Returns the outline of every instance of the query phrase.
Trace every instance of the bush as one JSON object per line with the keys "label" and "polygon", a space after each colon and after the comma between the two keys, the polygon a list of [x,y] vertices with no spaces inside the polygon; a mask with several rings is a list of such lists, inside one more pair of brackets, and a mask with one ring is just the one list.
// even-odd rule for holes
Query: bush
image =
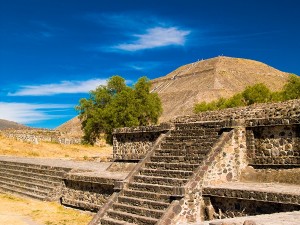
{"label": "bush", "polygon": [[288,81],[285,85],[283,89],[283,98],[286,100],[295,99],[299,99],[300,97],[300,77],[296,75],[291,74]]}
{"label": "bush", "polygon": [[264,84],[260,83],[258,84],[254,84],[256,85],[246,87],[246,88],[242,93],[242,95],[247,105],[250,105],[256,103],[262,103],[269,102],[271,99],[271,92]]}
{"label": "bush", "polygon": [[209,103],[203,101],[199,103],[194,105],[194,112],[197,113],[207,111],[217,110],[226,108],[230,108],[249,105],[257,103],[278,102],[293,99],[300,99],[300,77],[295,75],[291,75],[288,81],[285,85],[282,91],[275,92],[271,92],[265,85],[261,83],[246,87],[244,91],[235,95],[228,99],[223,98],[219,98],[217,101],[213,101]]}

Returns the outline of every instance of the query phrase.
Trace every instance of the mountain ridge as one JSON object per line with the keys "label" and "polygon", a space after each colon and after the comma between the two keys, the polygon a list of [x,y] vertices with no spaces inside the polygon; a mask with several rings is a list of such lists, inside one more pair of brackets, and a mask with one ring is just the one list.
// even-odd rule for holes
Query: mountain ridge
{"label": "mountain ridge", "polygon": [[30,128],[22,124],[15,122],[7,120],[1,119],[0,120],[0,130],[9,129],[28,129]]}

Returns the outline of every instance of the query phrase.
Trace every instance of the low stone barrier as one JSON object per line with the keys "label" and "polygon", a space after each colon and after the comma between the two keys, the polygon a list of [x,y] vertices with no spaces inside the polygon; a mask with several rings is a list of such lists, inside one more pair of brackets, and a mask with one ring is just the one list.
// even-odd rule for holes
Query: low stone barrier
{"label": "low stone barrier", "polygon": [[24,129],[18,130],[9,129],[5,130],[1,130],[0,133],[4,136],[8,138],[12,138],[17,140],[19,141],[28,142],[32,143],[37,144],[40,142],[48,142],[64,144],[81,144],[82,139],[78,137],[69,137],[64,135],[60,132],[55,130],[39,129],[30,129],[28,130]]}

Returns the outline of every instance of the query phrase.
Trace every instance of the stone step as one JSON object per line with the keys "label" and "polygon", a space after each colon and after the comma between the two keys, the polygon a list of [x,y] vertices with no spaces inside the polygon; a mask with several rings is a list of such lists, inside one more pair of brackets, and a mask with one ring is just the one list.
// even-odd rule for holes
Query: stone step
{"label": "stone step", "polygon": [[216,140],[212,140],[214,141],[208,141],[196,143],[192,142],[171,142],[165,143],[167,142],[162,142],[159,149],[178,149],[182,150],[183,149],[190,150],[207,149],[208,149],[212,148]]}
{"label": "stone step", "polygon": [[47,191],[30,187],[18,185],[19,184],[9,183],[3,182],[1,178],[0,183],[0,185],[3,189],[3,187],[9,189],[13,192],[22,193],[24,193],[24,195],[28,195],[28,193],[32,193],[32,194],[40,196],[44,196],[44,197],[48,196],[49,192],[50,191]]}
{"label": "stone step", "polygon": [[65,171],[61,171],[55,170],[48,168],[49,169],[43,168],[36,168],[23,166],[15,165],[2,165],[4,164],[0,165],[0,169],[5,170],[6,168],[9,169],[17,171],[23,171],[35,173],[51,175],[56,176],[62,176],[66,173]]}
{"label": "stone step", "polygon": [[27,181],[21,181],[14,178],[12,178],[4,177],[0,176],[0,181],[1,183],[5,183],[9,185],[17,185],[23,187],[30,188],[36,190],[52,191],[54,188],[54,186],[44,185]]}
{"label": "stone step", "polygon": [[16,180],[23,181],[33,182],[39,184],[51,186],[57,186],[62,184],[62,180],[61,178],[61,182],[54,181],[50,181],[42,179],[39,179],[32,176],[27,176],[17,175],[10,172],[3,173],[5,172],[0,171],[0,177],[15,178]]}
{"label": "stone step", "polygon": [[101,218],[101,225],[136,225],[135,223],[123,222],[125,221],[114,219],[106,216],[103,218]]}
{"label": "stone step", "polygon": [[6,193],[17,194],[19,195],[28,197],[36,199],[43,201],[45,201],[47,197],[48,196],[43,195],[39,195],[35,193],[34,193],[31,191],[25,191],[20,189],[14,188],[10,187],[12,186],[2,185],[0,182],[0,192],[1,190]]}
{"label": "stone step", "polygon": [[219,136],[215,135],[207,135],[205,136],[172,136],[166,137],[163,141],[163,143],[170,143],[176,142],[174,143],[183,142],[193,142],[195,143],[200,142],[204,142],[210,140],[214,140]]}
{"label": "stone step", "polygon": [[218,130],[214,129],[203,129],[201,130],[175,130],[171,131],[171,136],[174,137],[188,136],[191,137],[206,136],[217,136],[219,131],[219,128]]}
{"label": "stone step", "polygon": [[142,168],[140,172],[141,175],[152,176],[159,176],[163,177],[176,178],[185,179],[191,176],[193,173],[192,171],[180,170],[161,170],[145,168]]}
{"label": "stone step", "polygon": [[173,194],[175,190],[178,186],[173,186],[163,185],[153,184],[145,183],[131,182],[133,183],[129,183],[129,188],[135,190],[149,192],[160,193],[164,194],[173,195]]}
{"label": "stone step", "polygon": [[114,210],[119,211],[135,214],[158,219],[163,215],[164,211],[162,210],[151,209],[142,207],[129,205],[120,203],[114,203],[112,207]]}
{"label": "stone step", "polygon": [[0,168],[0,172],[4,173],[8,172],[9,173],[18,175],[22,176],[33,177],[38,177],[40,179],[56,182],[60,182],[62,180],[62,176],[58,176],[52,175],[43,174],[31,172],[19,170],[10,169],[6,168],[4,169]]}
{"label": "stone step", "polygon": [[140,183],[155,184],[171,186],[180,186],[186,183],[187,183],[188,179],[184,179],[172,178],[167,177],[151,176],[140,175],[136,175],[135,177],[134,175],[134,182]]}
{"label": "stone step", "polygon": [[211,121],[213,122],[197,123],[175,123],[175,130],[208,130],[219,129],[223,127],[222,123],[216,122]]}
{"label": "stone step", "polygon": [[74,207],[83,209],[88,210],[93,212],[97,212],[102,206],[103,205],[99,205],[91,203],[92,202],[78,200],[66,198],[67,197],[63,196],[61,201],[63,205],[72,206]]}
{"label": "stone step", "polygon": [[211,148],[210,146],[209,148],[193,149],[195,150],[185,149],[159,149],[155,150],[154,155],[155,156],[188,156],[207,155]]}
{"label": "stone step", "polygon": [[151,156],[150,160],[152,161],[150,162],[157,162],[174,163],[187,163],[196,164],[201,162],[201,161],[206,157],[202,155],[198,155],[196,156]]}
{"label": "stone step", "polygon": [[119,196],[118,198],[118,202],[124,204],[136,206],[152,209],[161,210],[165,210],[169,205],[169,203],[158,201],[160,200],[156,200],[156,201],[144,199],[131,197],[125,196]]}
{"label": "stone step", "polygon": [[59,167],[44,165],[38,164],[26,163],[10,161],[1,161],[0,159],[0,165],[7,165],[19,167],[23,167],[35,169],[49,170],[53,170],[63,172],[67,172],[71,170],[71,168]]}
{"label": "stone step", "polygon": [[113,210],[108,210],[107,212],[107,216],[111,217],[111,218],[123,221],[140,225],[153,225],[157,223],[158,219],[153,218],[144,216],[142,216],[126,212],[124,212]]}
{"label": "stone step", "polygon": [[130,189],[124,189],[124,197],[128,197],[135,198],[143,199],[153,201],[157,201],[161,202],[170,203],[170,195],[154,192],[149,192],[136,190]]}
{"label": "stone step", "polygon": [[148,162],[146,163],[145,164],[145,168],[155,169],[168,170],[179,170],[192,171],[196,169],[201,164],[194,164],[176,163],[172,163],[152,162]]}

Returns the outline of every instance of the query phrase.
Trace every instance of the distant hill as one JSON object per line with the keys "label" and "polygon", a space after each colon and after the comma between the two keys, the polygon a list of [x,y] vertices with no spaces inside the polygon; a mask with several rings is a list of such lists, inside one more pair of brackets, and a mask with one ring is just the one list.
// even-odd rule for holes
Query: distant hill
{"label": "distant hill", "polygon": [[0,119],[0,130],[9,129],[27,129],[30,128],[26,126],[15,122],[2,119]]}
{"label": "distant hill", "polygon": [[83,136],[83,133],[81,129],[81,123],[78,117],[75,117],[70,120],[64,123],[55,129],[66,134],[69,136],[75,137],[79,137]]}
{"label": "distant hill", "polygon": [[193,114],[193,108],[194,104],[203,101],[209,102],[217,99],[221,97],[229,97],[244,90],[246,86],[253,85],[257,83],[263,83],[273,91],[280,90],[286,82],[290,74],[278,70],[258,61],[238,58],[234,58],[221,56],[219,57],[199,61],[189,64],[180,67],[163,77],[152,80],[152,92],[157,92],[162,101],[163,109],[163,114],[160,119],[160,122],[167,121],[176,116]]}
{"label": "distant hill", "polygon": [[[205,60],[198,61],[190,64],[184,65],[178,68],[165,76],[152,80],[152,92],[157,92],[162,101],[163,109],[163,113],[159,122],[165,122],[177,116],[193,114],[193,110],[194,104],[203,101],[209,102],[217,99],[221,97],[229,97],[244,90],[246,86],[253,85],[257,83],[263,83],[273,91],[280,90],[287,81],[289,74],[278,70],[263,63],[257,61],[246,59],[221,56]],[[80,134],[81,130],[80,120],[76,117],[56,128],[61,131]]]}

